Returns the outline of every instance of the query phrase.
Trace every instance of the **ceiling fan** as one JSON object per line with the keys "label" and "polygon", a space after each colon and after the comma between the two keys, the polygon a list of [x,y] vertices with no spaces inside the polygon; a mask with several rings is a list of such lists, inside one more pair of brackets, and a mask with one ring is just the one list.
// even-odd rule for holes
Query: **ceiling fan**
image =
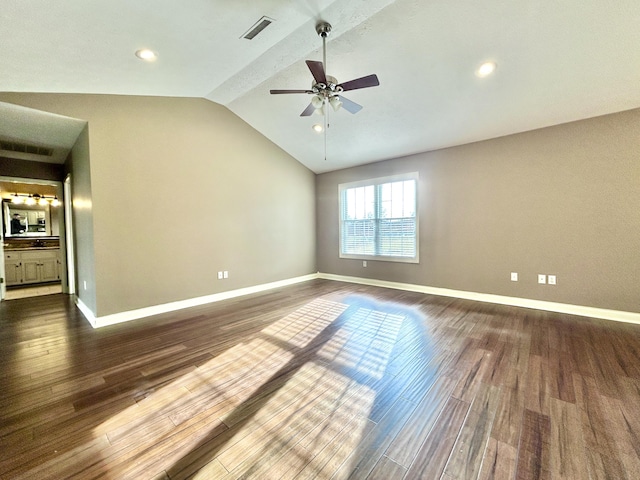
{"label": "ceiling fan", "polygon": [[341,107],[353,114],[361,110],[362,106],[344,97],[341,92],[377,86],[379,82],[375,74],[340,83],[334,77],[326,75],[326,39],[332,28],[328,22],[321,22],[316,25],[316,31],[323,41],[323,61],[306,60],[306,63],[314,79],[311,89],[305,90],[270,90],[270,94],[296,94],[301,93],[313,95],[310,103],[300,116],[310,116],[315,112],[325,114],[325,105],[329,104],[336,111]]}

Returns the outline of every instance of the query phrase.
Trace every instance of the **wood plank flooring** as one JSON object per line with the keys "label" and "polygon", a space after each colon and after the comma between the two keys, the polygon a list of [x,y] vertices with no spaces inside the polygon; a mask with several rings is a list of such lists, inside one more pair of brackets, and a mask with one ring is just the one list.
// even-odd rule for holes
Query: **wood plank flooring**
{"label": "wood plank flooring", "polygon": [[0,306],[0,478],[5,479],[432,479],[640,479],[640,326],[322,280],[317,280],[293,286],[93,331],[67,296],[60,295],[5,301]]}

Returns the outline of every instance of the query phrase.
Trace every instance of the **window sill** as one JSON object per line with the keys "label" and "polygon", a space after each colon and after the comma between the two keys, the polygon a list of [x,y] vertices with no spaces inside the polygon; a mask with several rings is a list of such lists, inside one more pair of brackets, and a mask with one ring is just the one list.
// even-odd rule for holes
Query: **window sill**
{"label": "window sill", "polygon": [[419,258],[418,256],[410,258],[408,257],[379,256],[375,255],[356,255],[340,254],[338,258],[344,259],[374,261],[376,261],[402,263],[419,264]]}

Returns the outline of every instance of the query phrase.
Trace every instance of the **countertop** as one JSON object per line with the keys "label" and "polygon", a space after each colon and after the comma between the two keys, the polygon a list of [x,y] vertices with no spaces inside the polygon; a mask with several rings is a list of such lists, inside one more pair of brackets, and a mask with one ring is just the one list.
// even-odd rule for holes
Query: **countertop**
{"label": "countertop", "polygon": [[54,247],[16,247],[18,248],[5,247],[4,250],[6,252],[27,251],[49,250],[56,250],[60,249],[59,245]]}

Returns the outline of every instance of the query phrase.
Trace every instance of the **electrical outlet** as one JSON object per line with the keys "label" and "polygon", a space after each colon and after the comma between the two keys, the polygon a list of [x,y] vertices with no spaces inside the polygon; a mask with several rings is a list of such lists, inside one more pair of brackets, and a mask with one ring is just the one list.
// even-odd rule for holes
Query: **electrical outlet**
{"label": "electrical outlet", "polygon": [[546,284],[546,275],[542,274],[538,274],[538,283],[541,284]]}
{"label": "electrical outlet", "polygon": [[84,290],[86,291],[87,289],[87,283],[85,280],[83,283]]}
{"label": "electrical outlet", "polygon": [[228,271],[224,271],[223,273],[223,277],[224,279],[228,279],[229,277],[229,273]]}
{"label": "electrical outlet", "polygon": [[217,276],[219,280],[223,279],[223,273],[222,271],[218,271],[218,272]]}
{"label": "electrical outlet", "polygon": [[511,281],[517,282],[518,280],[518,273],[516,272],[511,272]]}
{"label": "electrical outlet", "polygon": [[362,262],[362,266],[365,267],[367,267],[367,262],[366,260]]}
{"label": "electrical outlet", "polygon": [[556,285],[556,275],[548,275],[548,284],[551,285]]}

